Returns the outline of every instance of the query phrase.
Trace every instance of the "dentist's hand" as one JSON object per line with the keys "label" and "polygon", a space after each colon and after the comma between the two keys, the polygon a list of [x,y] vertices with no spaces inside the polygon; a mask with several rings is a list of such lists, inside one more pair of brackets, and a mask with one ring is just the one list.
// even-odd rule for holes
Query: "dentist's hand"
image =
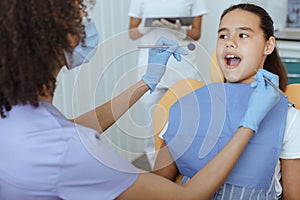
{"label": "dentist's hand", "polygon": [[259,69],[255,77],[255,82],[253,82],[250,86],[255,88],[249,100],[247,110],[241,122],[240,121],[240,126],[246,127],[251,129],[256,132],[257,132],[259,125],[264,118],[271,109],[279,102],[280,98],[280,94],[270,85],[264,80],[264,76],[277,86],[279,85],[279,83],[278,76],[271,73],[263,69]]}
{"label": "dentist's hand", "polygon": [[144,24],[141,23],[138,27],[138,31],[143,35],[147,34],[149,32],[154,28],[152,27],[145,27]]}
{"label": "dentist's hand", "polygon": [[143,81],[149,86],[150,90],[150,92],[153,92],[155,88],[160,81],[164,74],[166,69],[166,65],[170,56],[173,55],[174,57],[177,61],[181,61],[181,55],[187,55],[187,51],[179,47],[177,42],[172,40],[169,40],[165,38],[161,37],[156,43],[155,45],[162,45],[171,46],[168,48],[153,48],[149,50],[148,60],[148,64],[146,73],[142,78]]}

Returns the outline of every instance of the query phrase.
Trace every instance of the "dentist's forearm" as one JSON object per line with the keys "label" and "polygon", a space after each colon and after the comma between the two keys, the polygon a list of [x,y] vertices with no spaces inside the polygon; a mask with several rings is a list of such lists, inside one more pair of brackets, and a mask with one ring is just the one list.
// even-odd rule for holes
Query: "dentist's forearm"
{"label": "dentist's forearm", "polygon": [[149,86],[145,82],[141,80],[111,100],[88,112],[78,117],[73,120],[74,122],[79,124],[96,130],[100,133],[104,132],[107,129],[113,124],[138,100],[149,90]]}

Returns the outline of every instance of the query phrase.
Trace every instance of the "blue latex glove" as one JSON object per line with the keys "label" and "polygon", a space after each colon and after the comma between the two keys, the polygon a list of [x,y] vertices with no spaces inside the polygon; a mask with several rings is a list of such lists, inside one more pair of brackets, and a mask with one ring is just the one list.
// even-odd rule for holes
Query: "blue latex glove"
{"label": "blue latex glove", "polygon": [[246,127],[251,129],[256,132],[261,122],[270,110],[277,104],[280,99],[280,94],[270,85],[264,80],[264,76],[277,86],[279,85],[279,83],[278,76],[271,73],[263,69],[259,69],[254,79],[256,80],[249,86],[255,88],[249,100],[247,110],[241,122],[240,121],[240,126]]}
{"label": "blue latex glove", "polygon": [[173,55],[174,57],[177,61],[181,61],[181,55],[187,55],[187,51],[179,47],[177,42],[172,40],[169,40],[165,38],[161,37],[156,43],[155,45],[162,45],[171,46],[168,48],[153,48],[149,50],[148,59],[148,64],[146,73],[142,78],[143,81],[149,86],[151,94],[153,92],[157,85],[160,81],[164,74],[166,69],[166,65],[170,56]]}

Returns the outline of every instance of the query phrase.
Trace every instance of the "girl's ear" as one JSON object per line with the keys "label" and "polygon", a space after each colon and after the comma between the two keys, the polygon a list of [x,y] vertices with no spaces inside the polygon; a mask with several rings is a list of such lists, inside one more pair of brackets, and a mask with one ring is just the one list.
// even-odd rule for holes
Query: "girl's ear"
{"label": "girl's ear", "polygon": [[268,55],[272,53],[275,48],[275,37],[271,36],[266,42],[264,53],[266,55]]}

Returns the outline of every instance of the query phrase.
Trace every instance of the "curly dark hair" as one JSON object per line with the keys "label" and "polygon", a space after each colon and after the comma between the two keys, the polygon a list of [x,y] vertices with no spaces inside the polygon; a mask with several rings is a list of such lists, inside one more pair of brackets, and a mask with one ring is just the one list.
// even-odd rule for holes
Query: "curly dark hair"
{"label": "curly dark hair", "polygon": [[45,91],[53,95],[56,84],[56,79],[55,74],[63,64],[64,60],[64,50],[71,53],[74,48],[67,39],[67,35],[70,35],[84,43],[85,34],[82,22],[82,14],[86,14],[86,5],[81,0],[2,0],[0,2],[1,11],[0,14],[0,114],[3,119],[7,112],[11,110],[12,106],[20,103],[25,104],[29,103],[34,106],[38,106],[38,95],[45,96]]}

